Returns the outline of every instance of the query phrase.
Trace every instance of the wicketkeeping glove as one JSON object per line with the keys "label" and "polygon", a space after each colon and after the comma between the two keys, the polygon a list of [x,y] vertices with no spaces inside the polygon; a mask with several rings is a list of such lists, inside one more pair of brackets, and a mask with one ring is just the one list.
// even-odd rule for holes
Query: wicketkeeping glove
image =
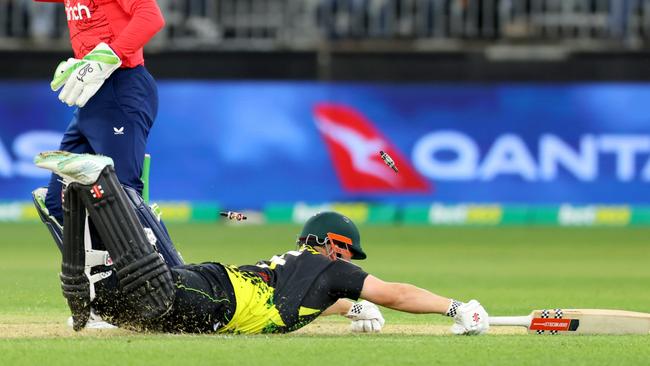
{"label": "wicketkeeping glove", "polygon": [[120,59],[110,47],[104,43],[100,43],[89,53],[82,60],[74,59],[69,59],[59,64],[57,68],[53,79],[51,83],[51,87],[55,92],[63,85],[63,89],[59,95],[59,99],[70,106],[75,105],[79,107],[85,106],[88,101],[101,87],[106,79],[116,70],[120,67],[122,63]]}
{"label": "wicketkeeping glove", "polygon": [[59,64],[54,73],[53,78],[50,84],[52,91],[58,91],[62,87],[63,87],[71,75],[81,63],[81,60],[74,58],[70,58],[65,61],[63,61]]}
{"label": "wicketkeeping glove", "polygon": [[350,328],[352,332],[380,332],[385,322],[385,321],[378,307],[369,301],[363,300],[353,305],[345,316],[352,320]]}
{"label": "wicketkeeping glove", "polygon": [[453,300],[446,314],[454,318],[455,323],[451,328],[451,332],[458,335],[478,335],[487,332],[489,328],[488,314],[481,304],[476,300],[471,300],[467,303],[463,303]]}

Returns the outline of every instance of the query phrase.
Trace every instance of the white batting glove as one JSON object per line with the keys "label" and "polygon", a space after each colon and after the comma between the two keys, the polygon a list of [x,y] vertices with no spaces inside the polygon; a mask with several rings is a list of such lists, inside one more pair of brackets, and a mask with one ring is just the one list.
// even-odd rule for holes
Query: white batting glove
{"label": "white batting glove", "polygon": [[346,315],[346,317],[352,320],[350,328],[352,332],[380,332],[385,322],[385,321],[378,307],[371,302],[364,300],[354,304],[350,309]]}
{"label": "white batting glove", "polygon": [[489,328],[488,314],[482,305],[476,300],[471,300],[467,303],[463,303],[453,300],[446,315],[454,317],[455,323],[451,328],[451,332],[457,335],[478,335],[487,332]]}
{"label": "white batting glove", "polygon": [[376,319],[372,319],[370,320],[360,320],[352,321],[350,325],[350,331],[357,333],[369,333],[380,332],[382,328],[382,324]]}
{"label": "white batting glove", "polygon": [[74,59],[70,59],[60,64],[55,73],[54,79],[51,84],[52,89],[65,85],[59,96],[60,100],[70,106],[76,106],[81,107],[85,106],[88,101],[101,87],[106,79],[116,70],[121,66],[121,60],[109,46],[103,42],[99,44],[81,60]]}

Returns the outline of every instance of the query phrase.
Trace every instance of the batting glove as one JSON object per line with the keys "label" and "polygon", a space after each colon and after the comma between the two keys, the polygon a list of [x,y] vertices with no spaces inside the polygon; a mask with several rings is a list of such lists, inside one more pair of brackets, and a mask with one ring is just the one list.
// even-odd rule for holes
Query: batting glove
{"label": "batting glove", "polygon": [[354,304],[345,316],[352,320],[350,328],[352,332],[380,332],[385,322],[385,321],[378,307],[369,301],[364,300]]}
{"label": "batting glove", "polygon": [[64,86],[59,96],[60,100],[70,106],[84,107],[88,101],[101,87],[106,79],[116,70],[120,67],[122,63],[120,59],[108,45],[102,42],[81,60],[71,59],[61,63],[55,72],[54,79],[51,84],[52,90],[58,90],[63,84]]}
{"label": "batting glove", "polygon": [[454,317],[455,323],[451,328],[451,332],[457,335],[478,335],[487,332],[489,328],[488,314],[481,304],[476,300],[471,300],[467,303],[463,303],[453,300],[446,315]]}

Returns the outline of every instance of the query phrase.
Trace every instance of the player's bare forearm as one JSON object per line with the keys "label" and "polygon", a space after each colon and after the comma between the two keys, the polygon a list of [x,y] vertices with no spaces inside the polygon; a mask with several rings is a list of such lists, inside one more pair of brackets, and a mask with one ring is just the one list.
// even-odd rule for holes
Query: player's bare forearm
{"label": "player's bare forearm", "polygon": [[449,309],[450,299],[445,297],[440,296],[429,291],[410,284],[398,283],[392,283],[393,290],[401,295],[396,297],[394,301],[385,305],[386,306],[393,309],[413,313],[436,313],[443,314]]}
{"label": "player's bare forearm", "polygon": [[321,313],[321,316],[336,315],[340,315],[344,316],[347,314],[354,303],[352,301],[345,299],[340,299]]}
{"label": "player's bare forearm", "polygon": [[363,289],[361,293],[361,298],[386,307],[397,310],[412,313],[436,313],[443,314],[449,309],[450,299],[433,293],[429,291],[410,284],[385,282],[369,274],[365,281]]}

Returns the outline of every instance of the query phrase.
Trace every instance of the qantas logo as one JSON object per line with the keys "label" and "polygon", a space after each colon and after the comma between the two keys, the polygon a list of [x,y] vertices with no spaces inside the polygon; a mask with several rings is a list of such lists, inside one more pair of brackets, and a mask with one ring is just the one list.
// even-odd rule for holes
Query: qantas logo
{"label": "qantas logo", "polygon": [[72,20],[76,21],[85,19],[91,19],[91,14],[90,9],[86,6],[79,3],[73,6],[70,5],[70,1],[68,0],[66,3],[65,9],[67,18],[67,21],[72,21]]}
{"label": "qantas logo", "polygon": [[[362,192],[373,193],[386,192],[427,193],[431,191],[430,185],[411,165],[402,155],[362,114],[350,107],[343,105],[323,103],[316,105],[314,112],[316,125],[327,146],[338,176],[345,190],[349,192]],[[392,157],[400,171],[398,175],[381,160],[380,151],[385,151]]]}
{"label": "qantas logo", "polygon": [[368,138],[364,136],[358,131],[348,126],[340,125],[333,121],[328,120],[326,116],[316,121],[319,129],[327,138],[332,139],[342,146],[349,154],[352,166],[355,171],[375,177],[392,185],[396,185],[398,178],[393,174],[386,174],[386,170],[383,163],[375,159],[377,152],[385,148],[385,143],[382,139],[375,137]]}

